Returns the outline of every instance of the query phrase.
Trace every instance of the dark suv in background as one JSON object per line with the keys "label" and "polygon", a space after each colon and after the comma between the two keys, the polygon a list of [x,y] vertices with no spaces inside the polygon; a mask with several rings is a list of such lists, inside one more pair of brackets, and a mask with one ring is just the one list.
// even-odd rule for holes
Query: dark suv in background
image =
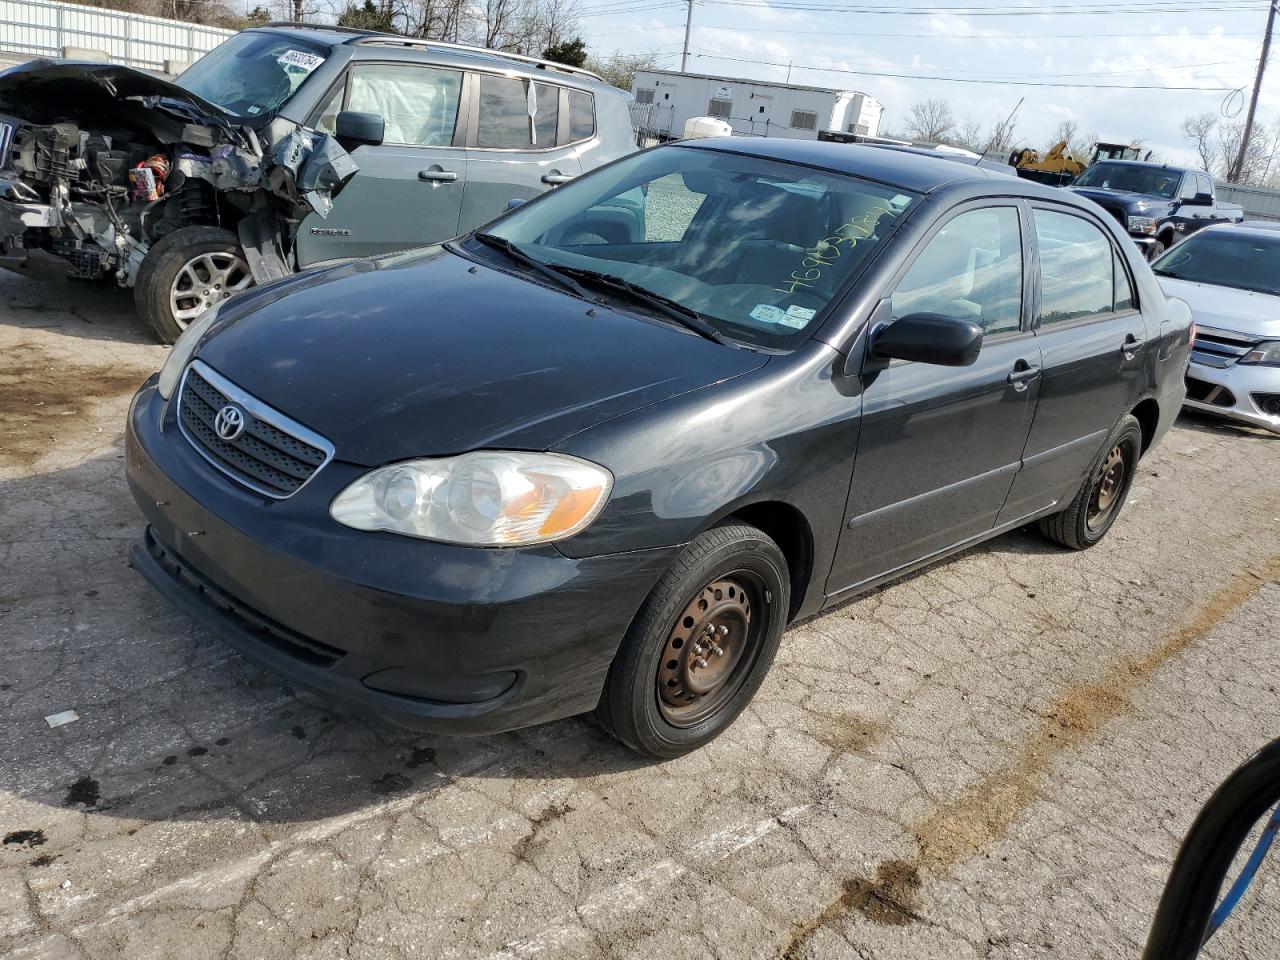
{"label": "dark suv in background", "polygon": [[513,198],[527,199],[635,149],[626,94],[585,70],[489,50],[364,31],[275,23],[232,36],[172,82],[124,66],[39,60],[0,73],[0,264],[22,271],[41,265],[78,278],[110,277],[134,289],[140,313],[161,339],[170,342],[195,318],[247,287],[322,263],[400,250],[446,240],[498,215]]}

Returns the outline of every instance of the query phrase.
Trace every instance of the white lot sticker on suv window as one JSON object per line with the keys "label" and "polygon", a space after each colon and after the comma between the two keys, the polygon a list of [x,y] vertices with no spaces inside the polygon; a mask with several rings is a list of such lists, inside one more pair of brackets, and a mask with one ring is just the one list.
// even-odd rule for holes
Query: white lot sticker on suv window
{"label": "white lot sticker on suv window", "polygon": [[767,304],[759,304],[749,313],[750,317],[760,322],[773,323],[781,323],[785,315],[785,311],[778,307]]}
{"label": "white lot sticker on suv window", "polygon": [[784,318],[780,322],[784,325],[796,328],[801,328],[807,324],[816,314],[816,310],[793,305],[787,307]]}
{"label": "white lot sticker on suv window", "polygon": [[278,63],[285,66],[292,66],[310,72],[320,65],[324,58],[316,54],[291,49],[286,51],[277,58]]}

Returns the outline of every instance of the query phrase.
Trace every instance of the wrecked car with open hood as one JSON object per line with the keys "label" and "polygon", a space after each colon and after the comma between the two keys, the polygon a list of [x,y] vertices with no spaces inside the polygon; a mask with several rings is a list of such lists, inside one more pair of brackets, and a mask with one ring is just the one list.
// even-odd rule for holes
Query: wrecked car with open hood
{"label": "wrecked car with open hood", "polygon": [[[443,241],[495,216],[513,199],[530,197],[634,149],[625,95],[586,71],[522,57],[343,28],[273,24],[233,35],[172,80],[121,65],[37,60],[0,72],[0,265],[27,272],[49,267],[64,277],[109,279],[133,289],[141,316],[162,340],[170,342],[207,310],[248,287],[317,265]],[[584,225],[597,234],[609,225]]]}
{"label": "wrecked car with open hood", "polygon": [[[163,339],[170,340],[206,308],[258,281],[290,273],[283,258],[297,224],[310,213],[327,214],[332,196],[358,168],[337,140],[276,116],[278,109],[324,58],[288,39],[249,33],[234,37],[175,83],[126,66],[35,60],[0,74],[0,228],[4,265],[23,270],[48,266],[80,279],[107,277],[136,288],[141,312]],[[225,108],[201,95],[200,90],[221,97]]]}

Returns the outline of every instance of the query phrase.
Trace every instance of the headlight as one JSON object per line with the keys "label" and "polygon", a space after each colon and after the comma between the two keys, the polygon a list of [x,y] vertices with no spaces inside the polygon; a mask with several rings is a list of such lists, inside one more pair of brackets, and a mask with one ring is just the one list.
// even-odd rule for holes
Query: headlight
{"label": "headlight", "polygon": [[376,469],[348,486],[331,503],[330,514],[337,522],[360,530],[381,530],[432,540],[478,546],[518,546],[564,539],[584,529],[599,514],[612,488],[612,474],[595,464],[559,454],[481,451],[448,458],[411,460]]}
{"label": "headlight", "polygon": [[183,371],[191,359],[200,340],[217,318],[219,307],[214,306],[188,325],[173,345],[160,373],[157,388],[162,398],[168,400],[177,386]]}
{"label": "headlight", "polygon": [[1155,234],[1157,223],[1154,218],[1142,216],[1129,216],[1127,220],[1127,227],[1129,232],[1151,234]]}
{"label": "headlight", "polygon": [[1280,341],[1268,341],[1257,344],[1248,354],[1241,358],[1238,362],[1242,364],[1252,364],[1280,366]]}

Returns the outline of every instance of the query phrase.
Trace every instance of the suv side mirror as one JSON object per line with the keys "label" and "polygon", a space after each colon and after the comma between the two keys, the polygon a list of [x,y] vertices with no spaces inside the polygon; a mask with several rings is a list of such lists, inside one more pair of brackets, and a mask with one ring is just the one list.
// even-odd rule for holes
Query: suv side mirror
{"label": "suv side mirror", "polygon": [[898,319],[872,332],[871,350],[874,356],[949,366],[967,366],[973,364],[979,355],[983,338],[983,329],[975,322],[933,313],[916,313]]}
{"label": "suv side mirror", "polygon": [[1185,205],[1200,206],[1212,206],[1214,202],[1214,198],[1212,194],[1208,193],[1199,192],[1183,201]]}
{"label": "suv side mirror", "polygon": [[360,146],[380,146],[384,141],[385,125],[383,117],[377,114],[357,111],[343,111],[337,114],[335,125],[335,138],[344,149],[351,151]]}

